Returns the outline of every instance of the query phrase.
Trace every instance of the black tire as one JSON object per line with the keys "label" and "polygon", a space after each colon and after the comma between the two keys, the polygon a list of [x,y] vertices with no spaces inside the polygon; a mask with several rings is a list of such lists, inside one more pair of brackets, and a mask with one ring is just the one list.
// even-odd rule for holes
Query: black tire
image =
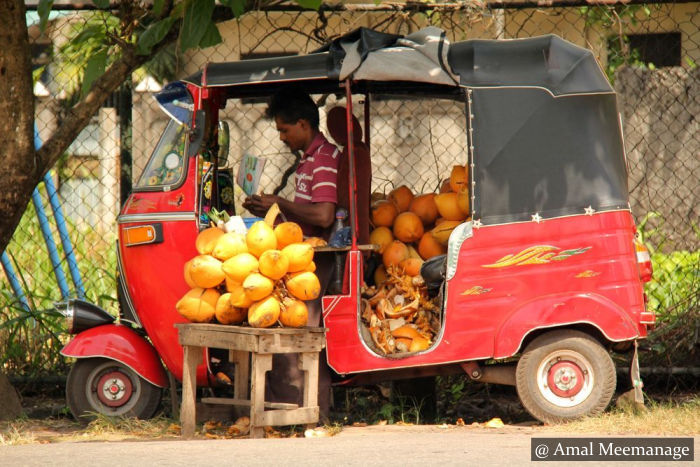
{"label": "black tire", "polygon": [[[143,419],[151,418],[159,407],[162,393],[160,388],[148,382],[127,366],[117,361],[104,358],[80,359],[74,364],[69,373],[66,386],[66,396],[68,405],[74,417],[79,420],[87,422],[95,418],[97,414],[112,416],[137,417]],[[101,395],[97,390],[101,386]]]}
{"label": "black tire", "polygon": [[553,424],[566,422],[586,416],[592,416],[602,413],[611,401],[616,385],[616,374],[615,367],[609,354],[597,340],[583,332],[571,330],[557,330],[542,335],[533,340],[524,351],[518,363],[516,371],[516,389],[521,402],[530,414],[542,422]]}

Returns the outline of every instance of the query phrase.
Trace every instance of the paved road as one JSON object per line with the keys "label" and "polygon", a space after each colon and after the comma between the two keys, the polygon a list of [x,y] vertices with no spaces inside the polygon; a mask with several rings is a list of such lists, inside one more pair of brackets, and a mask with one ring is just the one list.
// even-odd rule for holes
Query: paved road
{"label": "paved road", "polygon": [[[83,466],[208,466],[306,466],[310,465],[379,467],[390,466],[422,466],[465,465],[516,466],[530,463],[530,440],[532,436],[549,436],[540,430],[535,433],[527,428],[510,427],[502,430],[490,430],[468,427],[452,427],[445,429],[433,426],[372,426],[361,428],[347,428],[332,438],[258,439],[122,442],[65,443],[0,446],[0,466]],[[635,465],[635,462],[606,464],[586,461],[586,467],[597,465]],[[695,438],[696,460],[700,447],[700,437]],[[644,462],[647,466],[663,464]],[[551,436],[564,436],[559,432]],[[558,466],[566,463],[556,462]]]}

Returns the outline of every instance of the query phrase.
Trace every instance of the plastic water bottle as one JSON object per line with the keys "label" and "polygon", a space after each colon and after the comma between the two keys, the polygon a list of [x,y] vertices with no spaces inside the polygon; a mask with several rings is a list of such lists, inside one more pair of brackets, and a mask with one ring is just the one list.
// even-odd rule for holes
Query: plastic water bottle
{"label": "plastic water bottle", "polygon": [[[339,294],[342,292],[344,269],[344,262],[345,256],[344,252],[335,252],[333,277],[329,288],[331,294]],[[338,234],[345,226],[345,221],[347,217],[347,211],[341,208],[336,211],[336,219],[331,232],[331,245],[333,245],[333,239],[337,232]]]}

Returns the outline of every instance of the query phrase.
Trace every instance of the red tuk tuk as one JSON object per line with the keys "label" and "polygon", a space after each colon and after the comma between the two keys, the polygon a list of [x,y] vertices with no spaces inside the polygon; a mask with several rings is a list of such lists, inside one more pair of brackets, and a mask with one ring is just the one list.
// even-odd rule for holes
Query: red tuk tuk
{"label": "red tuk tuk", "polygon": [[[558,422],[600,412],[608,406],[616,386],[616,370],[608,351],[634,351],[632,362],[636,368],[636,341],[645,337],[656,316],[645,308],[644,282],[651,279],[649,255],[635,240],[635,227],[628,203],[627,173],[620,118],[614,92],[591,52],[552,35],[522,40],[471,40],[449,44],[442,32],[432,27],[406,37],[359,29],[308,55],[208,64],[201,72],[165,87],[155,98],[171,119],[120,214],[118,251],[120,314],[118,321],[92,304],[74,300],[65,305],[70,332],[76,334],[61,353],[77,359],[68,378],[67,400],[75,417],[90,412],[151,417],[158,407],[161,390],[169,385],[166,370],[180,380],[184,356],[173,324],[186,321],[175,311],[175,304],[188,288],[182,276],[183,264],[196,254],[194,238],[208,223],[206,210],[226,204],[218,172],[228,153],[228,132],[219,115],[228,102],[258,102],[286,83],[294,83],[312,94],[334,95],[353,113],[353,96],[362,96],[366,123],[370,122],[371,102],[395,98],[427,102],[444,98],[461,108],[465,152],[457,156],[469,168],[471,216],[450,235],[446,257],[437,267],[442,288],[439,332],[428,349],[398,356],[381,355],[366,339],[361,318],[361,287],[365,262],[357,241],[357,212],[352,137],[348,137],[352,244],[347,251],[343,293],[323,297],[324,325],[327,329],[327,360],[331,368],[347,381],[357,382],[463,371],[474,380],[514,385],[525,408],[541,421]],[[206,357],[198,369],[198,386],[215,385]],[[635,387],[639,390],[638,374],[633,371]]]}

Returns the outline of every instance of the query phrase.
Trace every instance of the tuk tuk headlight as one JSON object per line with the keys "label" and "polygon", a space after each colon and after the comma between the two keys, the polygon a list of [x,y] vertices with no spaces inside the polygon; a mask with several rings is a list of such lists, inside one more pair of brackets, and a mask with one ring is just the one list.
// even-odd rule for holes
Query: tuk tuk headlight
{"label": "tuk tuk headlight", "polygon": [[72,334],[76,334],[88,329],[101,325],[114,323],[115,318],[100,307],[86,301],[78,299],[71,299],[67,301],[55,304],[55,308],[64,315],[68,333]]}

